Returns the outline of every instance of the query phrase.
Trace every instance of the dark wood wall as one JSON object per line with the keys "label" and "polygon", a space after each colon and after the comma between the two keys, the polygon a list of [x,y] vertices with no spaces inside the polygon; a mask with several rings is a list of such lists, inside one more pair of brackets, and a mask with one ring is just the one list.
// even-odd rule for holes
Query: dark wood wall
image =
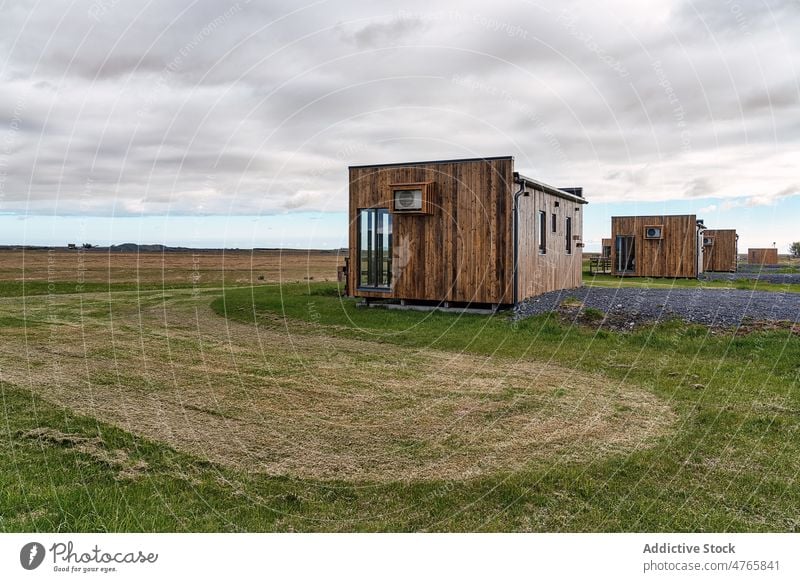
{"label": "dark wood wall", "polygon": [[[388,298],[500,304],[513,302],[512,283],[513,242],[512,217],[513,191],[513,158],[394,166],[350,167],[350,187],[349,234],[351,254],[348,286],[352,295],[370,298]],[[359,209],[375,207],[391,208],[391,183],[432,182],[432,215],[393,214],[393,286],[390,292],[358,290],[357,215]]]}
{"label": "dark wood wall", "polygon": [[[698,231],[695,215],[663,215],[661,216],[634,216],[612,217],[612,272],[617,275],[681,278],[695,278],[698,274],[698,241]],[[617,270],[617,257],[616,238],[619,235],[635,237],[635,249],[636,263],[634,272],[622,273]],[[644,227],[663,225],[663,238],[656,240],[644,239]]]}
{"label": "dark wood wall", "polygon": [[[582,283],[582,236],[583,204],[548,193],[541,189],[529,187],[530,196],[520,198],[518,296],[520,300],[551,291],[579,287]],[[539,250],[539,210],[545,211],[546,233],[546,253],[542,254]],[[572,253],[567,255],[565,225],[567,216],[572,218]],[[552,232],[552,214],[556,214],[556,233]]]}
{"label": "dark wood wall", "polygon": [[776,248],[748,248],[748,264],[769,265],[774,265],[778,264],[778,253]]}
{"label": "dark wood wall", "polygon": [[732,229],[719,229],[715,230],[706,230],[702,233],[704,238],[711,238],[712,245],[703,245],[703,258],[705,271],[721,272],[735,272],[737,268],[737,238],[736,231]]}

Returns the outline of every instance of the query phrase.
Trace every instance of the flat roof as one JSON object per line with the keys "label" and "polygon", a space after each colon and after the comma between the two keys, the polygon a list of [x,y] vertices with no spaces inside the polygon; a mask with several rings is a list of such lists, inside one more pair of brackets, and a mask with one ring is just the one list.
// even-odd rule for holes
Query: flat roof
{"label": "flat roof", "polygon": [[[496,156],[452,159],[436,160],[430,160],[411,162],[396,162],[390,163],[368,164],[350,165],[347,169],[365,168],[404,167],[437,164],[459,163],[501,160],[514,160],[513,156],[508,155],[506,156]],[[546,192],[577,203],[587,204],[589,202],[584,198],[537,180],[522,175],[514,171],[514,180],[519,183],[523,182],[529,184],[539,187]]]}
{"label": "flat roof", "polygon": [[577,203],[588,204],[587,200],[581,196],[575,195],[540,181],[525,176],[515,172],[515,180],[520,183],[533,185],[539,187],[543,190],[548,193]]}
{"label": "flat roof", "polygon": [[456,159],[432,160],[411,162],[399,162],[389,163],[369,164],[351,165],[347,168],[359,168],[382,167],[396,167],[421,165],[440,164],[481,161],[502,160],[514,160],[513,156],[495,156],[491,157],[464,158]]}
{"label": "flat roof", "polygon": [[696,214],[644,214],[640,215],[615,215],[610,218],[628,218],[651,217],[692,217],[692,216],[696,217]]}

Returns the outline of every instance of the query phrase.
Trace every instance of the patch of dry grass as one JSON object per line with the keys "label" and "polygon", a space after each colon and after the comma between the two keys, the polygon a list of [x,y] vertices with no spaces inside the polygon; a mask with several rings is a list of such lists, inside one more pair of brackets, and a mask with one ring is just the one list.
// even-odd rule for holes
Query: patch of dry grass
{"label": "patch of dry grass", "polygon": [[136,284],[161,284],[234,285],[300,281],[335,281],[337,265],[343,264],[343,256],[334,251],[234,251],[146,253],[110,253],[101,251],[31,250],[0,250],[0,281],[85,283]]}
{"label": "patch of dry grass", "polygon": [[100,437],[85,437],[80,435],[64,433],[55,429],[42,427],[19,434],[20,438],[35,440],[45,445],[68,448],[73,449],[89,457],[94,461],[109,467],[117,471],[117,479],[135,479],[141,476],[149,467],[144,460],[135,460],[131,458],[129,452],[121,449],[109,449]]}
{"label": "patch of dry grass", "polygon": [[[408,348],[328,336],[323,333],[292,333],[294,322],[266,321],[258,328],[216,317],[207,306],[208,298],[177,290],[168,296],[119,293],[111,300],[97,295],[28,298],[26,318],[46,325],[6,328],[0,348],[0,379],[31,389],[51,401],[214,462],[254,472],[316,479],[382,482],[464,478],[541,463],[584,462],[647,445],[666,431],[674,417],[669,407],[650,392],[601,376],[550,364]],[[0,299],[0,315],[20,313],[14,299]]]}

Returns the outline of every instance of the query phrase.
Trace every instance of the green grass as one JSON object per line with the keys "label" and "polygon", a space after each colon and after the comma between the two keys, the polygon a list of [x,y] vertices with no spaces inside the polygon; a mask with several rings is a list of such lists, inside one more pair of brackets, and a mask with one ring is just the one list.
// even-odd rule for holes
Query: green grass
{"label": "green grass", "polygon": [[[476,531],[800,531],[800,340],[785,330],[738,336],[672,321],[625,334],[571,327],[545,315],[512,324],[504,314],[492,317],[355,308],[355,301],[338,297],[333,284],[229,289],[211,305],[218,315],[260,326],[284,326],[294,334],[317,334],[428,349],[484,354],[512,364],[516,358],[554,362],[636,384],[669,402],[678,418],[670,432],[650,447],[589,462],[565,464],[556,459],[548,465],[456,481],[368,483],[327,482],[248,474],[216,466],[52,405],[23,389],[2,383],[0,461],[0,531],[416,531],[421,530]],[[86,437],[101,437],[107,450],[122,450],[148,467],[137,479],[120,478],[119,469],[71,447],[45,444],[22,435],[42,427]],[[407,454],[424,454],[424,443],[407,443]]]}
{"label": "green grass", "polygon": [[734,289],[776,292],[789,292],[800,293],[800,284],[778,284],[755,280],[755,273],[752,279],[738,279],[733,281],[715,280],[681,279],[650,278],[644,277],[619,277],[611,275],[591,275],[584,273],[583,281],[585,286],[596,287],[607,287],[659,288],[698,288],[721,289]]}

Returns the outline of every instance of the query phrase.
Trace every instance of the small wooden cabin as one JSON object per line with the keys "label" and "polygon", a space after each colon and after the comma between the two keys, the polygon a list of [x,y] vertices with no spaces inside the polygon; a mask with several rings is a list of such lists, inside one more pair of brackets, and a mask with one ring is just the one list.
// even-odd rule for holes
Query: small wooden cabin
{"label": "small wooden cabin", "polygon": [[612,238],[601,238],[601,258],[611,258],[612,242]]}
{"label": "small wooden cabin", "polygon": [[620,276],[685,278],[696,278],[703,270],[702,242],[703,222],[697,220],[695,215],[664,215],[660,216],[620,216],[612,217],[612,274]]}
{"label": "small wooden cabin", "polygon": [[513,156],[502,157],[355,166],[349,167],[349,263],[347,275],[347,294],[367,300],[391,300],[405,304],[496,307],[515,304],[529,297],[555,290],[578,287],[582,284],[582,207],[586,202],[580,188],[558,189],[515,172]]}
{"label": "small wooden cabin", "polygon": [[748,263],[758,265],[778,265],[778,253],[776,248],[748,248]]}
{"label": "small wooden cabin", "polygon": [[708,229],[703,232],[703,257],[704,271],[715,272],[735,272],[737,269],[738,255],[738,235],[734,229]]}

